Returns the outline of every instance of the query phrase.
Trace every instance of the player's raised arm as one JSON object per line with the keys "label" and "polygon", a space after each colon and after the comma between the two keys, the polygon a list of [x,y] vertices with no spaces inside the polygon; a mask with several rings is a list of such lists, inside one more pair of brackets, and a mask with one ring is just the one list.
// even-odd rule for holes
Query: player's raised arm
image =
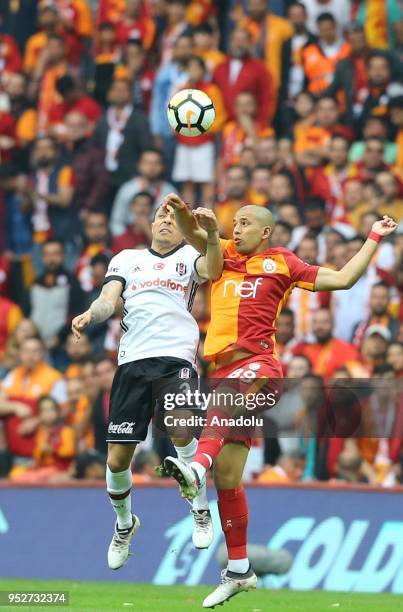
{"label": "player's raised arm", "polygon": [[199,257],[196,262],[196,269],[198,274],[203,278],[212,280],[216,280],[221,277],[223,266],[223,257],[218,228],[218,223],[214,213],[211,209],[199,208],[194,211],[194,215],[200,227],[206,232],[207,238],[207,250],[205,256]]}
{"label": "player's raised arm", "polygon": [[351,288],[363,274],[367,268],[382,238],[392,233],[397,228],[397,223],[387,216],[384,216],[382,220],[375,222],[369,235],[368,238],[360,250],[341,270],[337,271],[320,266],[315,284],[315,291],[327,291],[345,289]]}
{"label": "player's raised arm", "polygon": [[72,331],[75,337],[79,340],[82,330],[84,329],[91,323],[99,323],[104,321],[114,314],[116,306],[122,291],[122,283],[117,280],[110,280],[103,288],[98,298],[94,300],[88,310],[74,318],[72,322]]}
{"label": "player's raised arm", "polygon": [[176,222],[181,233],[189,244],[202,254],[205,254],[207,249],[207,232],[199,224],[192,212],[183,200],[176,194],[172,193],[165,197],[162,206],[170,206],[174,211]]}

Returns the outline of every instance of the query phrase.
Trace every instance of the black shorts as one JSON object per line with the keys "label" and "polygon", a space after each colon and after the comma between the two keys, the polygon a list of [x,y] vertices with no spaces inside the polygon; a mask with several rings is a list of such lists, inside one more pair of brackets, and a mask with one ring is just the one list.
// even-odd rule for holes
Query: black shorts
{"label": "black shorts", "polygon": [[111,391],[107,442],[118,443],[130,443],[144,441],[147,435],[148,428],[156,407],[167,391],[177,392],[181,384],[187,380],[197,385],[198,375],[194,365],[184,360],[172,357],[155,357],[138,360],[118,366],[113,382]]}

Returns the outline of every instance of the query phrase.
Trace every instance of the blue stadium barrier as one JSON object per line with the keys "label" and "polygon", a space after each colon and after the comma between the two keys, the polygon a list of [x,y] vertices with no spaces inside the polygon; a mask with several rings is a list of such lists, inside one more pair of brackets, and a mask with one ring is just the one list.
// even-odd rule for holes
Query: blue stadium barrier
{"label": "blue stadium barrier", "polygon": [[[187,504],[179,496],[175,486],[135,486],[132,505],[142,521],[142,527],[133,541],[133,555],[128,564],[118,572],[111,572],[106,566],[106,553],[113,527],[114,516],[103,488],[97,487],[27,488],[11,487],[1,484],[0,489],[0,577],[12,577],[53,579],[104,580],[194,585],[202,583],[216,583],[219,571],[215,556],[222,539],[215,500],[212,504],[216,533],[214,544],[206,551],[194,551],[191,540],[192,521]],[[288,550],[295,556],[292,568],[286,576],[262,578],[261,586],[305,590],[316,589],[343,591],[403,593],[403,488],[392,490],[320,486],[322,485],[247,487],[250,510],[250,542]],[[214,489],[209,489],[210,499],[214,500]]]}

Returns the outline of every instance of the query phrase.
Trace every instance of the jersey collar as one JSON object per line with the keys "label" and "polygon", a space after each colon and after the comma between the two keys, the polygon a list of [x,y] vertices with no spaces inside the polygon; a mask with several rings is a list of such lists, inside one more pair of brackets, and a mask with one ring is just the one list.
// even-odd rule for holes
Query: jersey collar
{"label": "jersey collar", "polygon": [[149,252],[153,255],[160,258],[165,258],[170,256],[177,251],[183,247],[187,243],[183,242],[170,251],[164,254],[159,253],[150,247],[148,249]]}

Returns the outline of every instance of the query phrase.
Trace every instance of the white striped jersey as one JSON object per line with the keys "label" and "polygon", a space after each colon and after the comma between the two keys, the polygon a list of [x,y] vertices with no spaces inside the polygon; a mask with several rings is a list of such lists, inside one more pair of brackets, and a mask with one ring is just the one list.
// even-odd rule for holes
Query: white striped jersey
{"label": "white striped jersey", "polygon": [[124,250],[111,259],[104,283],[114,280],[120,281],[123,287],[122,296],[124,303],[124,315],[121,323],[122,333],[119,345],[118,358],[119,365],[145,358],[166,356],[179,358],[194,363],[199,340],[199,327],[190,313],[197,288],[203,281],[196,272],[195,263],[200,255],[192,246],[181,244],[163,256],[150,248],[138,250],[130,249]]}

